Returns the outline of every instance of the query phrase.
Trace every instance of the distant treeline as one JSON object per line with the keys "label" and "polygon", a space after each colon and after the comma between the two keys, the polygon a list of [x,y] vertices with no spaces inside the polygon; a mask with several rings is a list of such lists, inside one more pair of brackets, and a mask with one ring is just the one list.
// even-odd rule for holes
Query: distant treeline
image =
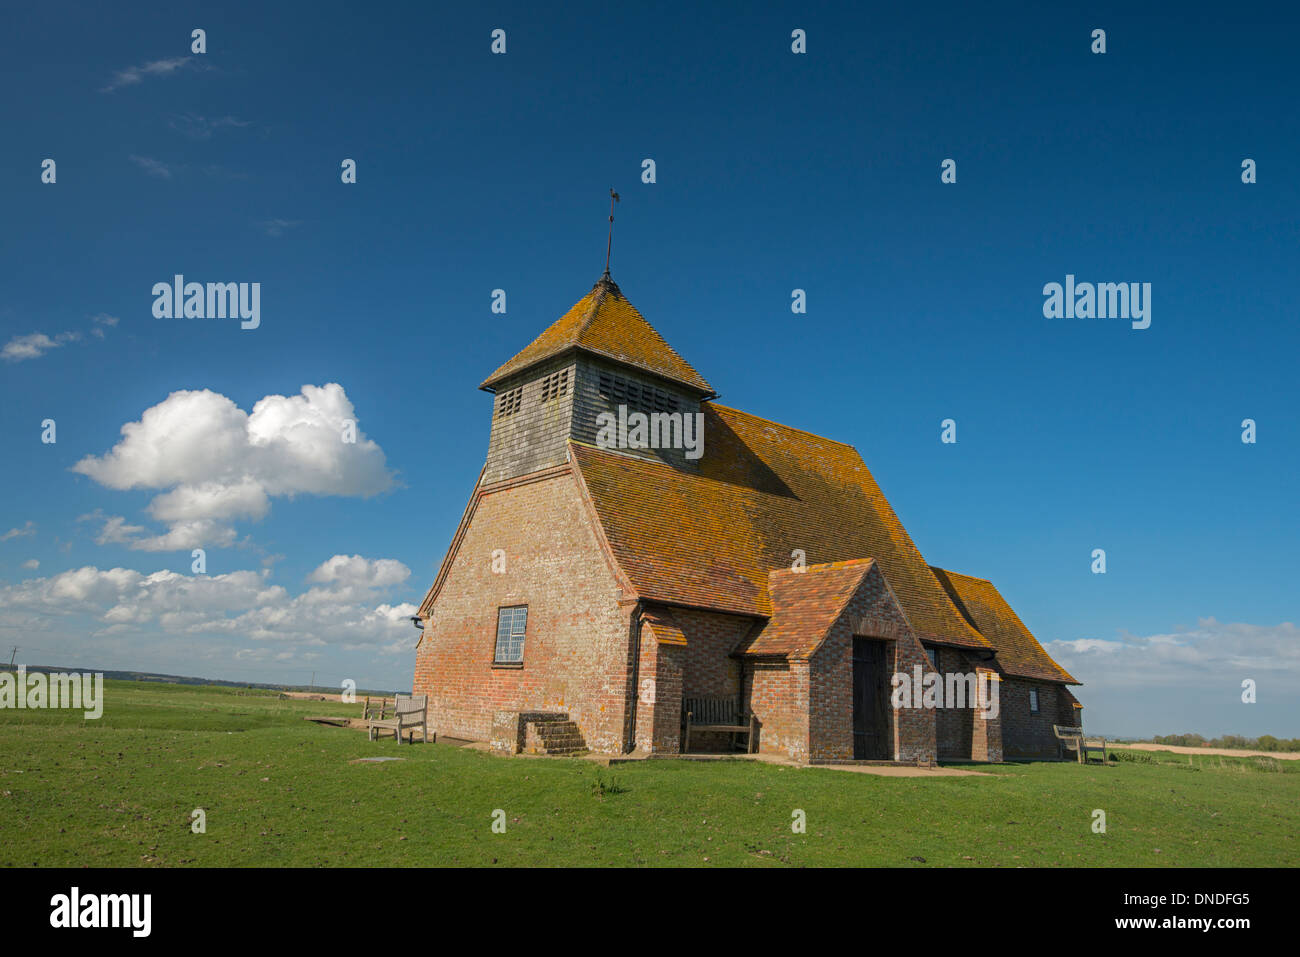
{"label": "distant treeline", "polygon": [[1207,747],[1254,750],[1269,752],[1300,752],[1300,738],[1284,739],[1268,735],[1252,738],[1236,735],[1227,735],[1209,740],[1196,733],[1154,736],[1151,743],[1189,747]]}
{"label": "distant treeline", "polygon": [[[102,673],[106,680],[144,681],[171,684],[196,685],[289,692],[338,693],[339,689],[321,686],[257,683],[134,671],[119,671],[88,668],[73,668],[42,665],[23,665],[27,673]],[[393,691],[358,689],[354,692],[358,695],[395,695]],[[0,665],[0,671],[16,671],[5,663]]]}

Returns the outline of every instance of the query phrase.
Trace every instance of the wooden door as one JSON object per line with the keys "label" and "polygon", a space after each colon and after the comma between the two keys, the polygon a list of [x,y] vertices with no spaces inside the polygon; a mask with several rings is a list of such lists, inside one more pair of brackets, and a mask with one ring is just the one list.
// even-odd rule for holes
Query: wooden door
{"label": "wooden door", "polygon": [[887,642],[863,638],[853,638],[853,716],[854,758],[864,760],[889,760],[892,756],[889,714],[889,684],[887,678]]}

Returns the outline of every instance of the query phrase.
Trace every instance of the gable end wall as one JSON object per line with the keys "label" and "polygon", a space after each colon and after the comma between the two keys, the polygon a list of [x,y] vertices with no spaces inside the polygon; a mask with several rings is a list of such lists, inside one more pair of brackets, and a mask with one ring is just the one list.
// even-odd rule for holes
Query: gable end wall
{"label": "gable end wall", "polygon": [[[441,735],[488,741],[494,711],[566,712],[578,725],[590,750],[616,754],[624,749],[629,670],[631,607],[618,605],[623,594],[604,556],[574,475],[566,473],[486,494],[479,501],[436,600],[417,653],[414,692],[430,695],[430,723]],[[522,668],[493,667],[498,608],[525,603],[529,610]],[[506,571],[500,574],[492,572],[492,553],[497,548],[506,552]]]}

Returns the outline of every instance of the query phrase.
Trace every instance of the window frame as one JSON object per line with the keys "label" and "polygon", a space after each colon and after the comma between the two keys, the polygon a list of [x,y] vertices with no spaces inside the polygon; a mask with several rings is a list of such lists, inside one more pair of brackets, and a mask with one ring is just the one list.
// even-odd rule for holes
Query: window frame
{"label": "window frame", "polygon": [[1029,700],[1029,708],[1031,714],[1037,714],[1041,712],[1039,692],[1037,688],[1030,688],[1028,696]]}
{"label": "window frame", "polygon": [[[524,652],[527,643],[528,604],[498,606],[498,618],[493,650],[492,663],[494,667],[523,668]],[[502,627],[506,620],[505,613],[511,612],[508,630],[504,636],[508,647],[513,644],[513,639],[518,639],[518,658],[500,658],[502,647]],[[520,613],[522,610],[522,629],[516,633],[514,629]]]}

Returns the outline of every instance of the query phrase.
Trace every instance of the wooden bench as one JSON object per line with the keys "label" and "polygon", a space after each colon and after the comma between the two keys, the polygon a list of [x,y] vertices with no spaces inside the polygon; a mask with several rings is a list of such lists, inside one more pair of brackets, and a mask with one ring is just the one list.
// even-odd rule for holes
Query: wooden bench
{"label": "wooden bench", "polygon": [[367,722],[368,737],[374,742],[380,732],[392,730],[396,741],[401,742],[403,732],[409,729],[422,728],[424,742],[429,744],[430,738],[427,717],[427,695],[405,695],[399,694],[395,696],[394,717],[390,719],[370,718]]}
{"label": "wooden bench", "polygon": [[1053,725],[1054,734],[1058,741],[1059,754],[1064,759],[1067,751],[1075,751],[1078,763],[1085,764],[1092,753],[1099,752],[1103,763],[1107,763],[1106,739],[1098,737],[1086,737],[1081,726],[1071,726]]}
{"label": "wooden bench", "polygon": [[757,746],[757,721],[752,712],[747,714],[740,712],[735,697],[721,698],[688,698],[683,701],[683,723],[684,729],[682,753],[689,753],[692,732],[723,732],[732,734],[732,747],[736,746],[735,735],[739,733],[747,734],[747,753],[755,753]]}

